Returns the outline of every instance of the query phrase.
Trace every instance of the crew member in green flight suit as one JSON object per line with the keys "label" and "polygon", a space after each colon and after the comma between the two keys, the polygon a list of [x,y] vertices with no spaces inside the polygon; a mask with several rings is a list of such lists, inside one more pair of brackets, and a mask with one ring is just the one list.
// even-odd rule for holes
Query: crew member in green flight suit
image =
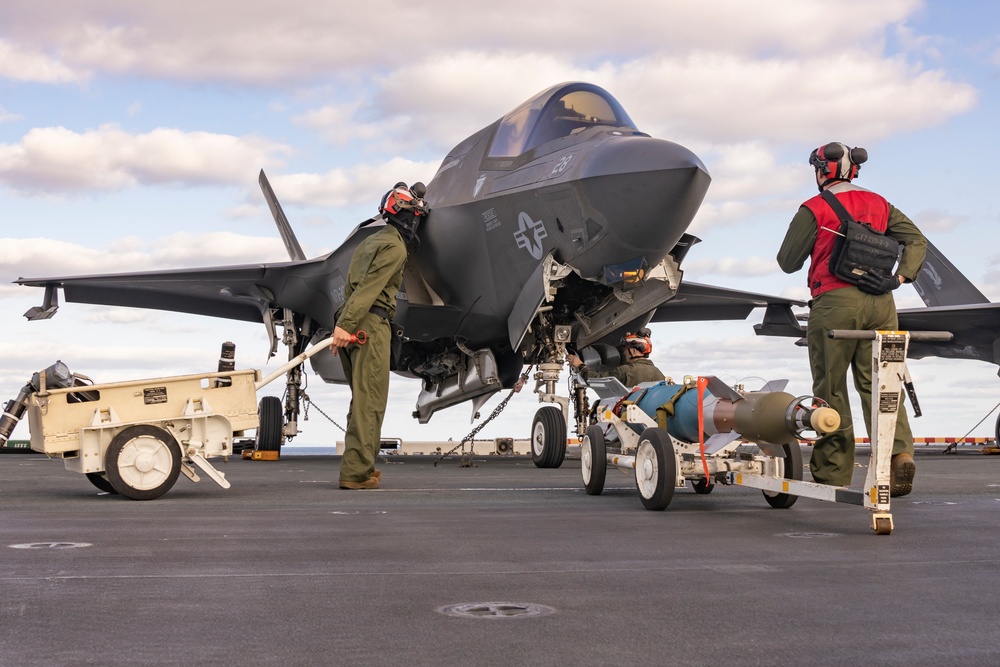
{"label": "crew member in green flight suit", "polygon": [[[387,224],[383,228],[362,241],[352,256],[344,290],[345,303],[337,312],[333,338],[334,353],[339,352],[346,378],[352,392],[338,485],[343,489],[378,489],[382,473],[373,467],[381,445],[381,429],[388,397],[392,332],[390,322],[395,312],[396,296],[400,288],[408,250],[421,219],[427,215],[428,209],[423,199],[426,189],[421,182],[408,187],[401,181],[383,197],[379,210]],[[351,345],[351,336],[360,330],[366,331],[367,341],[361,345]]]}
{"label": "crew member in green flight suit", "polygon": [[[830,340],[826,334],[832,329],[893,330],[899,326],[892,292],[905,282],[912,282],[918,276],[926,253],[927,240],[910,219],[881,196],[851,183],[868,156],[864,149],[833,142],[813,150],[809,161],[814,170],[820,194],[804,202],[792,219],[776,258],[785,273],[797,272],[809,258],[808,282],[811,294],[807,336],[814,395],[827,401],[841,416],[841,428],[816,440],[809,465],[815,482],[838,486],[850,486],[854,469],[855,443],[846,373],[851,367],[862,407],[865,426],[871,433],[872,407],[872,341]],[[852,284],[836,274],[830,265],[842,219],[824,196],[825,191],[833,194],[854,220],[898,241],[904,248],[895,272],[869,270]],[[904,405],[900,400],[891,459],[890,496],[898,497],[910,494],[915,473],[913,438]]]}
{"label": "crew member in green flight suit", "polygon": [[585,382],[592,377],[616,377],[627,389],[644,382],[661,382],[665,379],[664,375],[653,363],[649,358],[652,350],[652,345],[650,339],[651,331],[646,328],[641,328],[636,334],[626,333],[623,340],[624,351],[622,364],[609,371],[599,372],[588,369],[577,355],[573,354],[567,355],[567,360]]}

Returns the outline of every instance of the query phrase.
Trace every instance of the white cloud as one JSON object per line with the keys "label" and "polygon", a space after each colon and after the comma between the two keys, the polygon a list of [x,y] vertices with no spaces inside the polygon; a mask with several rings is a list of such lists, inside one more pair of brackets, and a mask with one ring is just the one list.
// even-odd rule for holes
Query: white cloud
{"label": "white cloud", "polygon": [[940,209],[927,209],[918,212],[911,216],[911,218],[925,234],[929,232],[946,232],[954,230],[966,224],[972,220],[969,216],[963,216],[955,215]]}
{"label": "white cloud", "polygon": [[[842,48],[829,55],[798,58],[749,59],[734,54],[701,52],[674,58],[651,58],[625,65],[615,78],[619,97],[633,99],[628,107],[635,120],[648,119],[647,130],[656,136],[679,137],[730,143],[758,139],[781,142],[816,142],[816,136],[848,136],[861,145],[900,132],[925,127],[971,109],[978,99],[974,87],[949,81],[942,71],[925,71],[898,58],[887,58],[859,49]],[[657,82],[651,93],[649,81]]]}
{"label": "white cloud", "polygon": [[291,152],[288,147],[253,135],[241,137],[203,132],[187,132],[170,128],[159,128],[147,133],[134,135],[109,124],[80,133],[61,127],[34,128],[16,144],[0,144],[0,181],[16,190],[26,192],[91,189],[110,190],[141,184],[181,184],[188,185],[245,183],[248,164],[266,166],[280,163],[281,158]]}
{"label": "white cloud", "polygon": [[899,58],[891,58],[848,44],[830,55],[776,56],[761,59],[719,50],[670,55],[658,50],[632,60],[583,66],[554,52],[472,51],[428,54],[368,83],[374,91],[368,100],[333,101],[300,115],[297,120],[338,144],[353,138],[365,138],[369,149],[405,154],[426,146],[440,153],[450,148],[457,139],[478,130],[535,93],[563,80],[585,80],[603,86],[620,100],[642,131],[696,148],[702,145],[723,152],[725,160],[757,161],[760,171],[744,170],[742,183],[730,183],[733,193],[760,189],[756,178],[788,183],[794,176],[789,169],[765,171],[775,163],[771,150],[790,145],[813,146],[819,136],[844,136],[859,144],[871,144],[891,135],[934,125],[973,108],[979,98],[973,86],[949,80],[942,71],[928,71]]}
{"label": "white cloud", "polygon": [[[59,58],[42,53],[29,44],[18,44],[12,39],[16,36],[11,35],[9,39],[0,38],[0,79],[9,79],[14,81],[46,83],[66,83],[83,82],[89,77],[85,70],[68,65]],[[5,11],[5,21],[9,12]]]}
{"label": "white cloud", "polygon": [[10,122],[20,120],[22,116],[9,112],[2,106],[0,106],[0,123],[6,122]]}
{"label": "white cloud", "polygon": [[781,273],[774,258],[767,258],[755,256],[747,257],[729,257],[686,260],[683,265],[684,270],[692,276],[697,276],[696,281],[702,281],[702,276],[710,275],[719,276],[733,276],[742,278],[763,276]]}
{"label": "white cloud", "polygon": [[289,203],[333,207],[376,202],[393,183],[400,180],[410,182],[421,180],[425,182],[429,181],[439,165],[439,161],[421,163],[399,158],[394,158],[384,163],[372,165],[364,164],[330,170],[324,174],[290,174],[271,178],[273,189],[279,194],[282,203]]}
{"label": "white cloud", "polygon": [[734,0],[695,4],[682,0],[634,0],[612,22],[594,19],[607,13],[607,3],[583,0],[568,8],[564,4],[517,0],[489,5],[432,0],[417,4],[372,0],[345,11],[337,4],[305,3],[292,12],[279,0],[258,0],[250,5],[233,0],[213,2],[134,3],[127,0],[108,0],[99,4],[59,0],[40,6],[20,6],[5,12],[5,25],[0,29],[12,47],[34,53],[48,68],[37,65],[21,75],[43,81],[74,80],[90,70],[186,80],[273,83],[327,79],[331,72],[360,66],[392,68],[398,64],[401,50],[384,47],[388,37],[428,55],[475,49],[490,54],[506,48],[518,53],[550,52],[562,59],[598,61],[609,57],[628,58],[647,51],[686,53],[698,48],[742,54],[787,53],[799,55],[840,50],[846,41],[878,47],[886,30],[906,20],[920,5],[919,0],[843,0],[832,13],[827,5],[796,0],[772,0],[765,5]]}

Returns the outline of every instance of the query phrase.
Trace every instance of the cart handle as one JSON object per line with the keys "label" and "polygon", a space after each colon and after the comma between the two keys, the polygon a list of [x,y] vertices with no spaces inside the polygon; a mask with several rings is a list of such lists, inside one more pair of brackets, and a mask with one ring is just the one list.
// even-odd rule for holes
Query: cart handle
{"label": "cart handle", "polygon": [[278,378],[283,376],[291,369],[303,363],[308,359],[318,353],[330,347],[333,338],[329,337],[296,356],[280,367],[259,381],[255,383],[255,390],[259,391],[263,387]]}
{"label": "cart handle", "polygon": [[[935,342],[944,342],[951,341],[954,337],[953,333],[946,331],[913,331],[909,332],[901,331],[885,331],[880,333],[909,334],[909,340]],[[874,340],[877,332],[873,330],[841,330],[835,329],[828,332],[828,337],[832,339],[845,340]]]}

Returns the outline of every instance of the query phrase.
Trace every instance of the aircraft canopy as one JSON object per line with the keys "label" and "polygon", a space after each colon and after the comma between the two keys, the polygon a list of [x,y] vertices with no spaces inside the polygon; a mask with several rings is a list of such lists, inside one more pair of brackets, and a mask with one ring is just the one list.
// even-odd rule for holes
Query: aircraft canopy
{"label": "aircraft canopy", "polygon": [[620,104],[605,90],[589,84],[559,84],[544,91],[509,113],[501,120],[488,155],[491,158],[515,157],[547,142],[564,137],[584,128],[599,125],[637,129]]}

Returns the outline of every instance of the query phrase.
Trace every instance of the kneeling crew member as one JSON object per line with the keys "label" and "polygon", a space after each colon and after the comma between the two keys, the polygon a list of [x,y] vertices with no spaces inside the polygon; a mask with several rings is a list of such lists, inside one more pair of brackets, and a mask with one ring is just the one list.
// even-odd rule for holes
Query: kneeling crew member
{"label": "kneeling crew member", "polygon": [[[807,337],[814,395],[827,401],[841,416],[842,428],[815,441],[810,467],[814,481],[839,486],[850,486],[854,467],[855,441],[846,376],[849,366],[853,372],[854,382],[860,396],[866,428],[871,432],[872,374],[872,341],[831,340],[826,334],[833,329],[866,330],[894,330],[899,326],[892,292],[904,282],[912,282],[918,275],[926,253],[926,239],[910,219],[879,195],[852,184],[862,163],[867,160],[867,151],[834,142],[814,150],[810,157],[820,194],[804,202],[793,217],[776,259],[784,272],[793,274],[809,257],[808,283],[811,293]],[[855,220],[898,241],[904,248],[896,274],[865,273],[855,285],[833,275],[830,263],[841,221],[822,194],[825,190],[831,192]],[[892,454],[890,495],[903,496],[911,491],[915,470],[912,435],[904,405],[900,400]]]}
{"label": "kneeling crew member", "polygon": [[[344,289],[345,302],[336,315],[333,344],[339,352],[346,378],[352,392],[345,437],[345,449],[340,467],[339,486],[344,489],[374,489],[380,486],[381,473],[373,468],[381,445],[381,429],[387,402],[390,371],[391,330],[390,321],[395,312],[396,296],[401,286],[403,269],[420,221],[428,212],[423,196],[426,190],[421,182],[407,188],[406,183],[399,183],[383,197],[379,210],[387,226],[363,240],[352,256]],[[349,345],[351,336],[359,330],[367,332],[367,342],[363,345]]]}
{"label": "kneeling crew member", "polygon": [[623,339],[624,347],[623,360],[620,365],[609,371],[599,372],[588,369],[577,355],[573,354],[567,355],[567,360],[585,382],[592,377],[616,377],[627,389],[644,382],[661,382],[665,379],[664,375],[653,363],[649,358],[652,350],[652,345],[650,339],[651,333],[648,328],[642,328],[635,334],[627,333]]}

